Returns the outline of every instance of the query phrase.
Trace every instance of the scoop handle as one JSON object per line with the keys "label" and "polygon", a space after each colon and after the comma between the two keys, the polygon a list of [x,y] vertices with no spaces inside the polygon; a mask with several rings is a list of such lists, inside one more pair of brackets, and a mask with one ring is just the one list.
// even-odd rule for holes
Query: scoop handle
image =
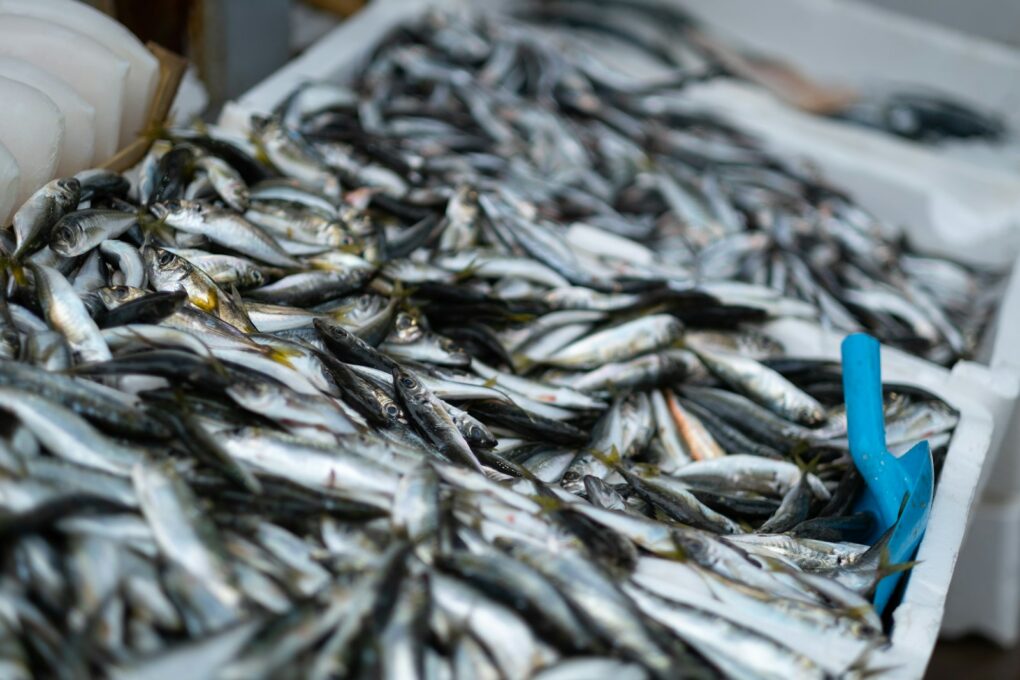
{"label": "scoop handle", "polygon": [[879,343],[875,338],[862,332],[846,336],[842,344],[842,372],[848,424],[847,428],[851,455],[858,469],[871,488],[879,488],[884,466],[886,451]]}

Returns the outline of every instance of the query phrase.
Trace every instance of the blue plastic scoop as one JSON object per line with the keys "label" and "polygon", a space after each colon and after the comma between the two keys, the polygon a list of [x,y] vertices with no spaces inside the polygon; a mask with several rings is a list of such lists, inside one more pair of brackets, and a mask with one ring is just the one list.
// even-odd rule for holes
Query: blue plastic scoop
{"label": "blue plastic scoop", "polygon": [[[848,336],[842,343],[843,385],[847,413],[850,454],[867,485],[855,509],[874,513],[877,525],[869,541],[873,543],[891,527],[896,526],[888,545],[888,560],[892,565],[911,560],[926,529],[934,492],[934,477],[933,462],[928,441],[921,441],[898,458],[886,449],[879,344],[876,338],[861,333]],[[877,586],[874,601],[875,608],[881,615],[902,573],[895,573],[883,579]]]}

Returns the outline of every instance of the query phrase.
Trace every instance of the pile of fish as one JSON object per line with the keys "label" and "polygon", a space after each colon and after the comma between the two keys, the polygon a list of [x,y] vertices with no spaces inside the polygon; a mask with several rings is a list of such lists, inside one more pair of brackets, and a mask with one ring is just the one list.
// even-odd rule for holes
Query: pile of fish
{"label": "pile of fish", "polygon": [[1000,116],[982,110],[952,93],[935,89],[892,85],[853,93],[842,87],[831,88],[812,81],[789,64],[749,53],[715,33],[681,8],[679,3],[659,2],[655,0],[516,0],[503,6],[529,19],[556,26],[562,38],[564,33],[576,39],[575,46],[597,56],[608,51],[615,53],[603,60],[611,64],[620,57],[616,48],[638,52],[649,59],[652,73],[643,74],[656,79],[658,69],[677,69],[676,73],[666,76],[680,83],[698,82],[717,77],[741,78],[758,76],[775,83],[786,76],[787,96],[801,88],[800,95],[828,100],[824,107],[815,107],[813,112],[908,139],[916,143],[934,145],[951,141],[960,142],[1003,143],[1012,133]]}
{"label": "pile of fish", "polygon": [[[910,251],[892,225],[884,224],[813,173],[765,152],[751,137],[701,112],[684,97],[684,86],[727,74],[726,68],[687,36],[692,20],[667,3],[585,0],[507,3],[556,30],[521,38],[504,19],[498,28],[500,48],[489,51],[477,39],[451,48],[444,43],[418,61],[419,43],[389,50],[375,60],[378,70],[394,69],[404,79],[378,86],[367,76],[359,89],[386,96],[451,79],[454,102],[470,119],[481,111],[489,114],[474,121],[483,134],[498,135],[502,155],[509,153],[509,169],[495,171],[515,179],[514,188],[529,199],[558,205],[561,219],[610,229],[640,241],[660,255],[666,269],[648,273],[676,280],[735,279],[769,286],[817,307],[825,324],[842,331],[866,330],[884,341],[944,365],[971,354],[1001,292],[1001,277]],[[913,121],[928,136],[963,136],[962,112],[934,112],[935,104],[905,103],[906,95],[879,107],[882,120]],[[369,127],[383,135],[403,134],[404,116],[390,112],[395,128]],[[513,111],[523,100],[542,106],[519,122]],[[639,78],[634,63],[658,65],[651,75]],[[429,111],[429,115],[455,127],[462,121]],[[530,83],[525,80],[532,70],[554,75]],[[378,115],[357,119],[375,126]],[[514,125],[492,129],[504,118]],[[323,123],[309,119],[311,133]],[[648,59],[634,60],[633,51]],[[456,31],[443,27],[445,37]]]}
{"label": "pile of fish", "polygon": [[[574,64],[524,24],[433,16],[400,32],[374,56],[354,90],[319,84],[299,89],[270,117],[253,120],[251,142],[206,129],[172,130],[153,146],[135,181],[98,169],[52,182],[29,199],[0,237],[4,253],[0,329],[0,677],[230,678],[309,677],[469,678],[828,677],[870,674],[887,639],[869,598],[881,577],[909,566],[889,564],[870,515],[853,510],[862,482],[849,457],[838,364],[789,356],[767,330],[770,319],[821,315],[839,325],[921,335],[929,352],[952,346],[945,318],[974,303],[972,274],[948,263],[903,256],[849,200],[783,168],[734,131],[706,119],[650,110],[648,94],[614,87],[591,63]],[[888,385],[885,408],[893,450],[926,438],[944,452],[959,416],[945,403],[914,387]]]}

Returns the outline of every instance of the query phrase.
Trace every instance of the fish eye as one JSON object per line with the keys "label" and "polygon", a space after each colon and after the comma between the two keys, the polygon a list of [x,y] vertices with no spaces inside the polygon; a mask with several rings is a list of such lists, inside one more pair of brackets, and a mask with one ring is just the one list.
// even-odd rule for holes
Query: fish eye
{"label": "fish eye", "polygon": [[71,240],[73,235],[71,228],[65,225],[57,229],[55,236],[56,240],[66,242]]}
{"label": "fish eye", "polygon": [[406,376],[401,378],[401,383],[404,387],[411,388],[415,387],[416,383],[412,378]]}
{"label": "fish eye", "polygon": [[387,414],[394,417],[398,415],[399,411],[398,407],[394,404],[390,404],[386,406],[385,410]]}
{"label": "fish eye", "polygon": [[169,266],[173,260],[173,254],[166,251],[162,251],[158,258],[158,262],[160,266]]}

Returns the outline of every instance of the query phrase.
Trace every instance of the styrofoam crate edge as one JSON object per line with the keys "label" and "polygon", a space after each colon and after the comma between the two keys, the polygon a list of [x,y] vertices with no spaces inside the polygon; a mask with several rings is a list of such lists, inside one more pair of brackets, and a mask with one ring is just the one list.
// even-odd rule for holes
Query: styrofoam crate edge
{"label": "styrofoam crate edge", "polygon": [[987,482],[983,487],[983,498],[992,501],[1008,498],[1020,492],[1020,404],[1018,404],[1006,427],[1000,447],[1000,453],[995,457],[994,462],[987,473]]}
{"label": "styrofoam crate edge", "polygon": [[1004,290],[999,312],[994,322],[991,352],[989,364],[994,367],[1006,367],[1020,370],[1020,257],[1012,269],[1009,279]]}
{"label": "styrofoam crate edge", "polygon": [[[1020,372],[1020,290],[1020,257],[1013,267],[1004,289],[1001,302],[990,327],[986,332],[980,348],[979,361],[988,364],[996,373]],[[1020,494],[1020,403],[1016,403],[1007,421],[1000,442],[995,443],[996,453],[993,461],[986,471],[987,483],[984,487],[985,497],[991,499],[1007,498]]]}
{"label": "styrofoam crate edge", "polygon": [[991,439],[991,418],[982,407],[964,409],[943,467],[931,512],[928,529],[917,553],[918,564],[912,571],[903,603],[893,613],[892,648],[881,655],[890,662],[898,664],[891,677],[916,678],[922,677],[936,642],[954,569],[961,550],[969,519],[977,494],[977,485],[984,457]]}
{"label": "styrofoam crate edge", "polygon": [[983,636],[1005,647],[1014,645],[1020,638],[1020,495],[997,502],[984,501],[977,506],[950,589],[941,633],[943,637],[953,638],[975,633]]}
{"label": "styrofoam crate edge", "polygon": [[957,390],[985,406],[994,421],[994,426],[987,459],[981,472],[978,488],[980,492],[986,492],[993,479],[996,484],[1011,483],[1020,484],[1020,479],[1002,480],[996,479],[1004,467],[1016,463],[1018,442],[1010,439],[1010,433],[1016,424],[1016,413],[1020,405],[1018,398],[1020,391],[1020,372],[1010,367],[989,367],[969,361],[960,361],[952,368],[952,373],[957,379]]}

